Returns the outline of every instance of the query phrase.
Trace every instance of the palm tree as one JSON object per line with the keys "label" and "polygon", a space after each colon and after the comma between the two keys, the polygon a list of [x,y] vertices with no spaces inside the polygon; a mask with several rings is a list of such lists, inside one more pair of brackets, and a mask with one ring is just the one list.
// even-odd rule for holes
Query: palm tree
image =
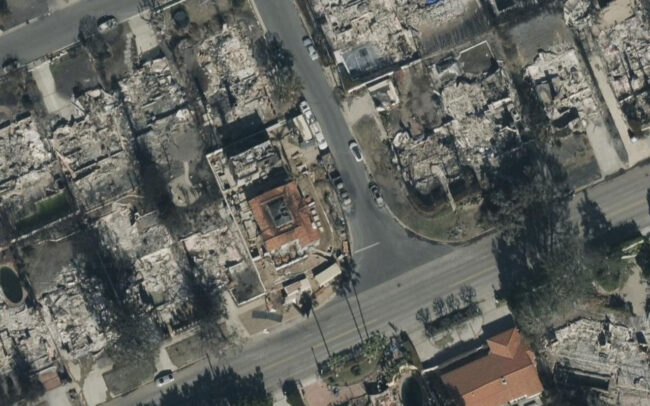
{"label": "palm tree", "polygon": [[354,313],[349,299],[348,294],[350,290],[350,282],[348,278],[349,273],[343,271],[335,280],[333,285],[334,291],[339,297],[343,297],[346,302],[354,323],[356,329],[360,338],[360,341],[363,342],[364,340]]}
{"label": "palm tree", "polygon": [[347,257],[342,263],[342,272],[347,274],[346,278],[354,294],[357,304],[360,316],[366,337],[366,338],[370,338],[358,296],[356,288],[359,282],[359,273],[355,271],[356,265],[353,259]]}
{"label": "palm tree", "polygon": [[315,321],[321,336],[329,359],[331,356],[331,354],[325,338],[321,327],[315,312],[313,308],[313,301],[311,295],[307,292],[303,292],[300,297],[298,311],[304,316],[309,318],[309,314],[313,314]]}

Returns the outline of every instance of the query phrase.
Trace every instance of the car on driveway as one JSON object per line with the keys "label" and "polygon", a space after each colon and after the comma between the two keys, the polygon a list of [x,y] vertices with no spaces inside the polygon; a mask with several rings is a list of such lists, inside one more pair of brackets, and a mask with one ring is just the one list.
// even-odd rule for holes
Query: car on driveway
{"label": "car on driveway", "polygon": [[349,144],[349,148],[353,155],[356,161],[359,162],[363,161],[363,157],[359,146],[355,141],[351,141]]}
{"label": "car on driveway", "polygon": [[156,375],[154,379],[158,387],[162,387],[174,382],[174,378],[171,370],[165,370],[160,372]]}
{"label": "car on driveway", "polygon": [[373,181],[369,185],[369,189],[374,200],[378,207],[382,208],[385,204],[379,188]]}
{"label": "car on driveway", "polygon": [[311,59],[315,61],[320,58],[313,44],[313,43],[312,39],[308,36],[304,36],[306,37],[303,37],[303,43],[307,50]]}

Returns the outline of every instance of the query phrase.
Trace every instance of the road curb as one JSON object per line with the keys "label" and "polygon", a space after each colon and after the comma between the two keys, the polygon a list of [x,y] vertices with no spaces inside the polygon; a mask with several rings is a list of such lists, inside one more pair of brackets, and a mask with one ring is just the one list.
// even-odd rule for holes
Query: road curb
{"label": "road curb", "polygon": [[261,15],[255,3],[255,0],[248,0],[248,4],[249,3],[258,23],[261,27],[264,33],[267,33],[268,31],[261,17]]}
{"label": "road curb", "polygon": [[9,34],[22,28],[32,23],[38,22],[38,21],[46,18],[50,16],[52,13],[48,11],[47,13],[37,17],[35,17],[24,22],[9,28],[9,29],[0,32],[0,38],[5,35]]}
{"label": "road curb", "polygon": [[428,242],[447,245],[454,246],[461,246],[466,245],[484,237],[494,232],[496,230],[492,227],[485,231],[469,238],[461,240],[453,240],[435,239],[424,235],[415,231],[409,226],[404,223],[400,218],[396,216],[387,203],[386,203],[385,207],[390,216],[405,230],[420,239],[424,240]]}

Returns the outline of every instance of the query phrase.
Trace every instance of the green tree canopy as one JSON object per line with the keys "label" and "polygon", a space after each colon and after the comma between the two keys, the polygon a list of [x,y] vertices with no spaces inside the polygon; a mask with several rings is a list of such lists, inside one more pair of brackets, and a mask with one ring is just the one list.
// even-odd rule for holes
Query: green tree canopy
{"label": "green tree canopy", "polygon": [[567,182],[567,174],[555,157],[535,142],[518,143],[514,138],[501,145],[500,162],[496,165],[486,165],[485,173],[487,182],[481,211],[488,221],[498,226],[499,232],[493,243],[493,250],[500,274],[502,293],[523,330],[530,334],[542,333],[554,314],[566,310],[577,300],[592,291],[591,277],[582,260],[582,244],[578,237],[577,228],[569,219],[569,204],[573,193]]}

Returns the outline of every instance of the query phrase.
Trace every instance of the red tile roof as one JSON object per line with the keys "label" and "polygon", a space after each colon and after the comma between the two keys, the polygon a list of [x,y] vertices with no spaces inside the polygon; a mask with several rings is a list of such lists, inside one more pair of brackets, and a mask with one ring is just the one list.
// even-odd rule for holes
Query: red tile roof
{"label": "red tile roof", "polygon": [[519,333],[516,329],[512,329],[486,340],[491,351],[485,356],[442,375],[443,381],[457,388],[467,406],[498,406],[506,404],[510,401],[525,396],[533,396],[541,393],[543,389],[537,373],[533,354],[530,349],[521,339]]}
{"label": "red tile roof", "polygon": [[[248,201],[254,217],[258,226],[261,231],[261,235],[267,250],[272,252],[293,241],[298,241],[301,247],[317,242],[320,238],[319,232],[311,226],[311,221],[308,207],[304,203],[303,199],[299,191],[296,183],[292,181],[286,184],[267,191],[260,195]],[[277,228],[265,207],[267,203],[274,201],[279,198],[283,198],[294,220],[288,225]]]}

